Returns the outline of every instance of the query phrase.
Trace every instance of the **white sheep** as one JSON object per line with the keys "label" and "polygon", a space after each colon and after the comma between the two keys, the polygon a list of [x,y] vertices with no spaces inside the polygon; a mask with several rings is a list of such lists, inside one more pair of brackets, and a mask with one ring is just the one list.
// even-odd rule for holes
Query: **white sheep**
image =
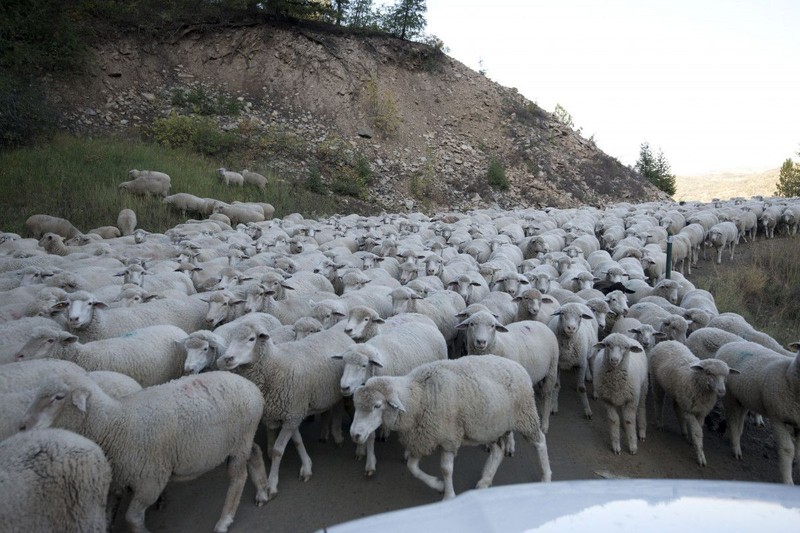
{"label": "white sheep", "polygon": [[212,212],[214,214],[222,214],[228,217],[230,224],[234,225],[242,223],[255,223],[264,221],[265,217],[262,209],[256,209],[243,205],[228,205],[218,201],[214,206]]}
{"label": "white sheep", "polygon": [[207,216],[211,214],[213,209],[213,204],[206,199],[187,193],[177,193],[165,197],[162,202],[169,205],[178,210],[184,215],[188,213],[196,213]]}
{"label": "white sheep", "polygon": [[137,221],[136,213],[131,209],[126,208],[120,211],[117,218],[117,226],[123,236],[132,235],[136,229]]}
{"label": "white sheep", "polygon": [[99,532],[106,531],[106,503],[112,476],[111,468],[101,448],[91,440],[66,430],[56,429],[44,429],[16,434],[0,442],[0,485],[3,489],[3,496],[0,500],[0,522],[6,531],[88,531]]}
{"label": "white sheep", "polygon": [[600,358],[594,386],[598,387],[598,396],[606,406],[612,450],[615,454],[621,454],[620,433],[620,416],[617,409],[621,409],[629,452],[636,455],[638,448],[637,439],[644,441],[646,436],[646,400],[648,388],[648,362],[644,350],[638,342],[620,333],[612,333],[594,347],[601,351],[595,357]]}
{"label": "white sheep", "polygon": [[649,368],[654,399],[656,423],[657,427],[663,428],[663,414],[665,397],[669,394],[683,437],[690,437],[695,450],[698,464],[704,467],[707,463],[703,447],[703,425],[706,417],[714,407],[718,399],[725,395],[725,381],[729,374],[739,374],[738,369],[730,368],[725,362],[717,359],[699,359],[684,345],[676,341],[665,341],[654,347],[649,354]]}
{"label": "white sheep", "polygon": [[86,235],[97,235],[104,239],[114,239],[120,237],[121,233],[119,229],[115,226],[103,226],[91,229]]}
{"label": "white sheep", "polygon": [[267,187],[268,181],[266,177],[258,173],[244,169],[240,173],[243,178],[243,182],[246,184],[255,186],[263,190]]}
{"label": "white sheep", "polygon": [[70,239],[82,233],[74,226],[68,220],[61,218],[43,214],[37,214],[31,216],[26,220],[25,225],[35,239],[40,239],[45,233],[54,233],[66,239]]}
{"label": "white sheep", "polygon": [[724,313],[709,320],[708,326],[721,329],[740,336],[744,340],[760,344],[773,351],[787,356],[794,357],[794,353],[786,349],[772,337],[767,334],[757,330],[745,320],[742,316],[735,313]]}
{"label": "white sheep", "polygon": [[699,309],[704,311],[710,316],[715,317],[719,315],[714,296],[708,291],[701,289],[693,289],[686,292],[680,302],[680,307],[687,309]]}
{"label": "white sheep", "polygon": [[560,305],[557,300],[550,296],[542,293],[536,289],[529,289],[524,291],[513,299],[519,304],[515,321],[528,320],[535,320],[546,324],[550,319],[553,313],[558,309]]}
{"label": "white sheep", "polygon": [[68,318],[67,324],[70,331],[76,334],[83,343],[108,338],[117,337],[148,326],[164,324],[174,325],[189,333],[203,328],[207,304],[201,300],[188,297],[163,299],[132,307],[111,308],[92,294],[85,291],[78,291],[70,295],[69,300],[57,303],[53,308],[64,310]]}
{"label": "white sheep", "polygon": [[127,192],[131,194],[146,196],[151,195],[165,197],[169,194],[170,185],[170,181],[151,176],[145,176],[128,181],[123,182],[118,185],[119,190]]}
{"label": "white sheep", "polygon": [[53,376],[38,387],[36,397],[23,422],[22,430],[45,428],[53,426],[72,430],[100,444],[112,468],[113,478],[110,495],[118,499],[127,488],[133,492],[125,517],[132,531],[145,531],[145,510],[158,499],[170,479],[190,480],[226,462],[230,480],[222,514],[215,527],[216,532],[227,531],[233,520],[248,473],[257,489],[256,502],[261,506],[267,501],[265,472],[262,453],[254,439],[264,402],[257,387],[239,376],[224,372],[212,372],[197,376],[190,376],[145,389],[116,401],[86,376]]}
{"label": "white sheep", "polygon": [[141,170],[133,169],[128,172],[130,178],[135,179],[148,178],[167,182],[171,182],[171,179],[169,175],[163,172],[151,170]]}
{"label": "white sheep", "polygon": [[[536,446],[543,482],[550,482],[551,474],[545,436],[540,427],[530,377],[518,363],[494,356],[467,356],[457,360],[432,362],[418,367],[405,376],[394,377],[384,376],[374,377],[356,391],[354,399],[355,413],[350,431],[354,442],[363,443],[382,424],[390,430],[398,432],[401,443],[409,453],[407,467],[412,474],[433,489],[444,493],[445,500],[455,496],[452,479],[455,454],[463,444],[489,444],[490,454],[476,488],[489,487],[504,455],[499,442],[510,432],[520,432]],[[441,449],[442,480],[425,473],[419,467],[421,458]]]}
{"label": "white sheep", "polygon": [[456,327],[467,331],[466,347],[468,355],[482,355],[491,354],[507,358],[521,364],[525,368],[541,397],[541,430],[547,434],[549,427],[549,419],[554,403],[554,392],[557,382],[559,363],[559,344],[555,334],[545,324],[535,321],[527,321],[515,322],[506,326],[501,325],[494,316],[485,311],[479,311],[460,323]]}
{"label": "white sheep", "polygon": [[780,471],[783,483],[792,485],[792,462],[800,447],[796,430],[800,425],[800,395],[796,394],[800,387],[800,342],[791,345],[798,349],[798,355],[792,358],[784,356],[756,343],[744,341],[725,344],[717,351],[716,358],[739,370],[741,374],[729,376],[727,393],[723,400],[733,452],[735,458],[742,458],[740,439],[743,431],[745,416],[749,410],[769,418],[777,446]]}
{"label": "white sheep", "polygon": [[552,413],[558,413],[558,396],[561,385],[560,375],[562,370],[571,370],[577,368],[576,381],[576,388],[583,405],[585,418],[592,418],[592,412],[587,396],[585,384],[588,366],[588,359],[598,338],[597,324],[591,310],[583,304],[575,303],[568,303],[561,306],[552,316],[547,325],[557,337],[559,346],[559,374],[554,391]]}
{"label": "white sheep", "polygon": [[[374,337],[365,343],[350,346],[343,353],[334,355],[334,359],[344,360],[344,368],[340,383],[342,396],[351,396],[357,388],[364,385],[368,379],[374,376],[394,376],[405,375],[420,365],[433,361],[447,359],[447,346],[441,334],[434,325],[422,323],[405,323]],[[375,433],[367,439],[365,473],[368,477],[374,474],[376,467],[376,458],[374,450]]]}
{"label": "white sheep", "polygon": [[188,334],[179,328],[171,325],[156,325],[137,330],[120,337],[99,340],[82,344],[75,335],[58,329],[48,328],[38,328],[33,331],[30,338],[17,354],[17,360],[29,360],[49,357],[73,362],[89,371],[102,370],[118,372],[131,377],[144,387],[160,384],[181,376],[183,372],[185,357],[176,342],[185,338]]}
{"label": "white sheep", "polygon": [[432,319],[448,344],[452,345],[457,333],[455,316],[465,308],[464,300],[459,294],[449,290],[431,293],[428,297],[423,298],[407,287],[397,287],[390,293],[393,303],[393,314],[408,313],[420,313]]}
{"label": "white sheep", "polygon": [[33,317],[24,317],[10,321],[4,322],[0,322],[0,344],[0,364],[13,362],[18,352],[27,341],[30,336],[31,332],[40,327],[44,327],[52,329],[62,329],[59,323],[48,317],[37,316]]}
{"label": "white sheep", "polygon": [[665,339],[670,340],[676,340],[682,343],[686,343],[686,336],[689,326],[689,322],[682,316],[672,314],[655,304],[643,302],[635,304],[630,307],[628,316],[637,319],[642,323],[651,325],[657,331],[665,334]]}
{"label": "white sheep", "polygon": [[727,246],[730,250],[730,260],[733,260],[734,253],[736,244],[738,244],[739,236],[739,230],[733,222],[720,222],[710,228],[706,236],[706,244],[714,247],[717,253],[716,264],[721,264],[722,258],[722,254]]}
{"label": "white sheep", "polygon": [[235,172],[226,170],[223,166],[217,170],[218,176],[223,183],[227,186],[234,185],[243,186],[244,182],[244,178],[242,174]]}
{"label": "white sheep", "polygon": [[[217,366],[222,369],[233,370],[255,383],[265,399],[262,421],[268,429],[281,428],[270,452],[271,464],[268,481],[268,494],[270,499],[277,494],[279,469],[282,457],[289,439],[293,440],[301,459],[300,479],[307,481],[312,476],[312,463],[303,445],[299,430],[300,423],[308,416],[329,410],[341,401],[340,381],[344,365],[339,361],[334,361],[331,356],[341,352],[354,342],[341,331],[326,330],[299,341],[276,345],[271,341],[269,331],[259,325],[241,324],[233,331],[227,348],[223,356],[218,359]],[[334,425],[334,441],[342,443],[341,426]]]}
{"label": "white sheep", "polygon": [[686,346],[697,358],[702,359],[714,358],[719,348],[728,343],[745,341],[745,339],[736,334],[714,327],[704,327],[694,332],[687,337]]}

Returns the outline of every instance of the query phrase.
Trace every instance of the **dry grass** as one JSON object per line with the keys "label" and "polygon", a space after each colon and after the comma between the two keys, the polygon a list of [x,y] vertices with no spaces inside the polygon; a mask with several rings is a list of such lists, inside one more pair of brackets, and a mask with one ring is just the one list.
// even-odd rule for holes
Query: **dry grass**
{"label": "dry grass", "polygon": [[714,198],[728,199],[735,197],[742,197],[749,198],[756,195],[771,196],[775,193],[780,169],[776,168],[760,173],[721,173],[696,176],[676,176],[676,193],[673,197],[679,201],[686,200],[709,201]]}
{"label": "dry grass", "polygon": [[740,314],[756,328],[771,335],[784,345],[800,339],[800,238],[780,237],[768,241],[760,237],[755,243],[744,243],[739,245],[733,262],[727,262],[724,257],[721,266],[710,262],[701,262],[702,272],[691,278],[696,286],[710,291],[715,297],[720,312],[735,312]]}

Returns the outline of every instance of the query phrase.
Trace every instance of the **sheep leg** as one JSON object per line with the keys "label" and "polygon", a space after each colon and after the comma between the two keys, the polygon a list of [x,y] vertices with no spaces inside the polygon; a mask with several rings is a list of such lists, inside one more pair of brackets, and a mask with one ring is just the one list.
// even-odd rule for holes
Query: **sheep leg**
{"label": "sheep leg", "polygon": [[268,501],[268,494],[267,487],[268,483],[267,478],[266,471],[261,448],[254,442],[251,448],[251,453],[247,465],[250,478],[257,491],[256,498],[256,505],[260,507]]}
{"label": "sheep leg", "polygon": [[553,380],[549,378],[546,378],[540,382],[540,393],[541,401],[539,406],[541,410],[541,425],[543,433],[547,433],[549,428],[549,419],[552,411],[553,397]]}
{"label": "sheep leg", "polygon": [[737,403],[725,402],[725,412],[728,419],[728,428],[731,445],[734,457],[738,459],[742,459],[742,453],[740,441],[744,426],[744,421],[747,410]]}
{"label": "sheep leg", "polygon": [[776,442],[778,446],[779,466],[783,483],[789,485],[793,485],[792,470],[792,462],[795,456],[795,441],[794,430],[784,423],[777,421],[773,421],[772,427]]}
{"label": "sheep leg", "polygon": [[376,466],[376,458],[374,448],[376,437],[374,430],[369,436],[366,443],[366,457],[365,474],[368,478],[375,474]]}
{"label": "sheep leg", "polygon": [[679,406],[677,401],[673,400],[672,405],[682,436],[688,440],[689,440],[689,427],[687,418]]}
{"label": "sheep leg", "polygon": [[281,429],[271,450],[271,465],[268,478],[268,499],[274,498],[278,491],[277,489],[280,463],[287,444],[293,433],[297,428],[295,427],[290,427],[285,423]]}
{"label": "sheep leg", "polygon": [[635,455],[638,450],[638,446],[636,428],[636,416],[637,406],[632,403],[627,403],[622,406],[622,416],[625,428],[625,433],[630,454]]}
{"label": "sheep leg", "polygon": [[229,457],[228,467],[229,484],[221,516],[214,528],[215,533],[225,533],[233,522],[235,513],[238,508],[243,490],[247,479],[247,470],[248,464],[253,454],[254,450],[252,446],[247,461],[244,457],[234,456]]}
{"label": "sheep leg", "polygon": [[291,437],[297,451],[301,459],[300,480],[305,482],[309,480],[312,475],[312,463],[310,457],[305,449],[301,434],[300,435],[299,427],[295,427],[292,433]]}
{"label": "sheep leg", "polygon": [[130,502],[124,518],[128,524],[131,531],[135,533],[148,533],[145,523],[145,510],[155,502],[166,484],[166,480],[162,483],[158,480],[153,480],[148,487],[136,489]]}
{"label": "sheep leg", "polygon": [[664,425],[663,422],[663,404],[665,397],[665,392],[656,381],[654,375],[652,378],[652,385],[656,426],[658,429],[663,430]]}
{"label": "sheep leg", "polygon": [[408,457],[407,463],[407,467],[411,474],[431,488],[441,493],[445,489],[443,481],[426,473],[420,469],[419,464],[421,458],[412,455]]}
{"label": "sheep leg", "polygon": [[639,441],[644,442],[646,438],[646,400],[647,394],[645,390],[641,396],[639,402],[637,409],[636,416],[637,433]]}
{"label": "sheep leg", "polygon": [[606,407],[608,420],[608,425],[610,434],[612,451],[618,455],[621,453],[620,436],[620,418],[616,406],[606,403]]}
{"label": "sheep leg", "polygon": [[546,438],[543,432],[539,429],[534,433],[534,437],[531,440],[536,448],[537,454],[539,459],[540,467],[542,471],[542,475],[541,482],[551,482],[552,473],[549,460],[549,456],[547,447]]}
{"label": "sheep leg", "polygon": [[508,432],[499,439],[500,445],[504,452],[505,456],[509,457],[513,457],[515,453],[515,441],[513,432]]}
{"label": "sheep leg", "polygon": [[577,376],[577,391],[581,399],[583,406],[585,419],[591,419],[593,414],[589,402],[585,382],[586,373],[588,364],[585,358],[582,364],[578,369]]}
{"label": "sheep leg", "polygon": [[557,373],[555,383],[553,389],[551,404],[551,414],[558,414],[558,398],[561,386],[561,381],[560,379],[561,373],[560,369]]}
{"label": "sheep leg", "polygon": [[490,454],[484,465],[482,476],[476,486],[477,489],[486,488],[491,487],[493,479],[503,459],[503,452],[498,442],[490,443]]}
{"label": "sheep leg", "polygon": [[453,484],[453,473],[455,453],[443,450],[441,454],[440,465],[443,479],[444,491],[444,495],[443,500],[454,498],[455,494]]}
{"label": "sheep leg", "polygon": [[688,424],[692,441],[697,457],[698,465],[705,467],[707,464],[706,459],[704,454],[702,421],[696,416],[690,413],[685,413],[685,419]]}

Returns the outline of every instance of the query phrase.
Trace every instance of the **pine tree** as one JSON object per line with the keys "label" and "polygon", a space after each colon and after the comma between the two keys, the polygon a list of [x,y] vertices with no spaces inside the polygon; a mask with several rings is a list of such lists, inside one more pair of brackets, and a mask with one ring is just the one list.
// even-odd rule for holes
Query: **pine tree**
{"label": "pine tree", "polygon": [[639,173],[658,188],[671,196],[675,194],[676,190],[676,182],[675,177],[671,172],[671,167],[661,149],[657,156],[653,156],[649,143],[645,142],[640,145],[640,155],[635,167]]}
{"label": "pine tree", "polygon": [[791,158],[787,158],[781,167],[779,178],[775,194],[784,197],[795,197],[800,196],[800,164],[795,164]]}
{"label": "pine tree", "polygon": [[386,31],[402,39],[410,39],[421,34],[426,24],[425,14],[427,10],[426,0],[399,0],[392,6],[388,6],[382,15],[383,26]]}

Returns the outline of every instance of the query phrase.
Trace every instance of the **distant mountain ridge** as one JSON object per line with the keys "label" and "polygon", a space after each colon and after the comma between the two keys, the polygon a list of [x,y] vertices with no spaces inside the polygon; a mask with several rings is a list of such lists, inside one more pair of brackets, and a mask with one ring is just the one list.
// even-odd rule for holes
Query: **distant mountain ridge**
{"label": "distant mountain ridge", "polygon": [[714,198],[727,199],[735,197],[742,197],[749,198],[756,195],[773,196],[778,182],[780,169],[775,168],[766,171],[753,173],[739,172],[723,172],[692,176],[676,176],[676,193],[674,198],[679,201],[709,201]]}

